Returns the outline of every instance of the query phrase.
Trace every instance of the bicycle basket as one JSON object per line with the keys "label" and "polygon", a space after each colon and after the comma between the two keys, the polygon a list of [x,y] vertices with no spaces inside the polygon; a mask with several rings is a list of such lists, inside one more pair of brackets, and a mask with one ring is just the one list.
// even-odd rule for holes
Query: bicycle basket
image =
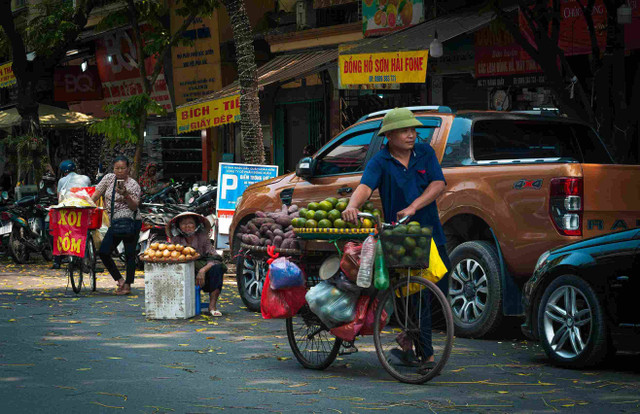
{"label": "bicycle basket", "polygon": [[393,229],[384,229],[380,235],[387,268],[405,268],[420,269],[429,267],[429,261],[432,233],[432,226],[423,227],[417,226],[399,225]]}

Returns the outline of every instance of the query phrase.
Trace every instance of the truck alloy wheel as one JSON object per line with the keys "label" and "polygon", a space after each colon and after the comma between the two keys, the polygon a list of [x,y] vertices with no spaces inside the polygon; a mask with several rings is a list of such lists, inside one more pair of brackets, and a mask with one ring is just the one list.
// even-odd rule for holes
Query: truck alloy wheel
{"label": "truck alloy wheel", "polygon": [[237,284],[240,296],[243,302],[250,311],[256,312],[260,311],[260,303],[263,285],[266,275],[268,267],[265,260],[239,255],[236,266],[236,274]]}
{"label": "truck alloy wheel", "polygon": [[585,367],[595,365],[603,360],[608,354],[607,349],[609,343],[603,308],[596,294],[587,282],[575,275],[563,275],[552,282],[546,289],[542,297],[538,313],[538,325],[540,341],[549,358],[558,365],[568,367]]}
{"label": "truck alloy wheel", "polygon": [[449,289],[448,296],[453,313],[457,336],[477,338],[484,336],[498,327],[502,318],[500,272],[498,256],[495,247],[487,241],[472,241],[463,243],[456,247],[450,257],[452,265],[452,270],[449,277]]}

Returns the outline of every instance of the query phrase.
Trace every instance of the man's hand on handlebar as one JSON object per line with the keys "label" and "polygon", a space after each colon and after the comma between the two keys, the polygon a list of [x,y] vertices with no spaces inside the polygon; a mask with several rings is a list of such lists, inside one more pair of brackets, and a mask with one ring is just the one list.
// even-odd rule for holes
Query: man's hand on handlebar
{"label": "man's hand on handlebar", "polygon": [[357,208],[353,207],[347,207],[342,213],[342,217],[345,221],[350,222],[354,224],[357,224],[359,220],[358,215],[360,212]]}
{"label": "man's hand on handlebar", "polygon": [[399,222],[402,218],[414,216],[416,213],[416,209],[410,205],[406,208],[402,210],[397,213],[397,219]]}

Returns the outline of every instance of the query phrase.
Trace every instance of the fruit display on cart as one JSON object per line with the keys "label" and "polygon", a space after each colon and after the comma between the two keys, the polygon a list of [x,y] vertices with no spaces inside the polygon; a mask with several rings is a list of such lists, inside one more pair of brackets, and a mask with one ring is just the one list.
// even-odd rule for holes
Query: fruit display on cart
{"label": "fruit display on cart", "polygon": [[[361,222],[357,224],[349,223],[342,219],[342,213],[347,207],[349,202],[349,198],[335,198],[331,197],[321,201],[309,203],[306,208],[301,208],[297,219],[292,220],[292,225],[296,231],[302,233],[324,231],[319,229],[330,229],[325,231],[341,233],[343,229],[370,229],[374,228],[375,224],[371,219],[365,219]],[[376,209],[371,201],[367,201],[363,206],[362,211],[380,217],[381,213],[380,210]]]}
{"label": "fruit display on cart", "polygon": [[193,247],[186,247],[179,244],[152,243],[148,249],[142,254],[142,261],[149,263],[184,263],[197,260],[200,256]]}
{"label": "fruit display on cart", "polygon": [[264,247],[273,246],[280,249],[290,249],[295,250],[299,249],[299,244],[295,237],[293,230],[292,222],[299,218],[298,206],[294,205],[288,206],[283,204],[280,210],[275,212],[256,212],[255,217],[246,224],[239,227],[238,234],[242,243],[249,246],[260,247]]}

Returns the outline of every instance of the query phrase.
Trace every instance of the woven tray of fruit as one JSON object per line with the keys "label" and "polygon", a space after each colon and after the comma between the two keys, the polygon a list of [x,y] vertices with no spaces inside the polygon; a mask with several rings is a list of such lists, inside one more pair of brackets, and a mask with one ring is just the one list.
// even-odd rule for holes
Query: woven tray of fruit
{"label": "woven tray of fruit", "polygon": [[172,264],[179,263],[185,263],[197,260],[201,256],[191,247],[186,247],[178,244],[152,243],[147,250],[146,250],[140,255],[143,262],[154,263],[168,263]]}
{"label": "woven tray of fruit", "polygon": [[[299,209],[299,217],[292,220],[293,231],[299,238],[306,239],[334,240],[339,239],[352,239],[354,238],[363,239],[374,231],[374,223],[369,219],[365,219],[357,225],[346,222],[342,219],[342,212],[347,207],[349,199],[347,198],[338,199],[330,197],[320,202],[315,202],[309,203],[307,207]],[[363,211],[379,216],[381,212],[375,209],[373,204],[369,200],[363,207]]]}

